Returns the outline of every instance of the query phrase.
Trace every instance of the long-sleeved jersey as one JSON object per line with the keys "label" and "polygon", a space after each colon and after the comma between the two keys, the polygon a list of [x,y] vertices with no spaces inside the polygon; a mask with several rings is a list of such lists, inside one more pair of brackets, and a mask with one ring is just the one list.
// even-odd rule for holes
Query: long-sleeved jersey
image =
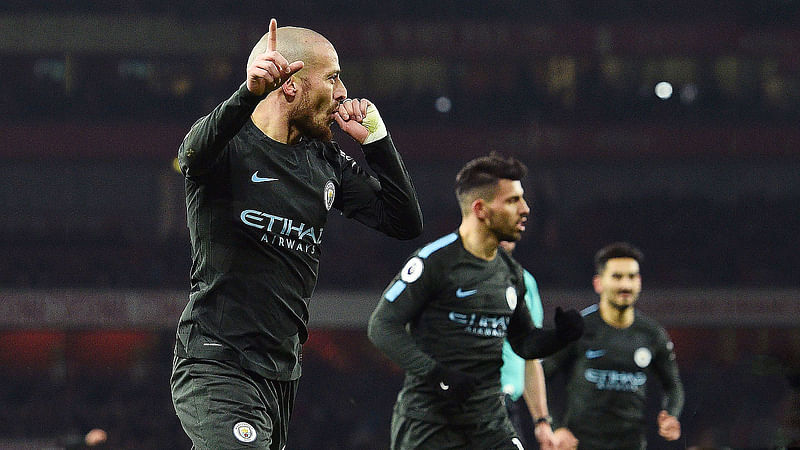
{"label": "long-sleeved jersey", "polygon": [[[516,401],[521,397],[524,391],[525,379],[525,360],[515,353],[507,341],[503,345],[502,356],[503,360],[503,364],[500,371],[501,375],[501,383],[502,391],[510,396],[512,400]],[[526,293],[524,298],[532,317],[533,322],[537,327],[541,328],[543,324],[543,309],[537,283],[532,274],[525,270],[524,275],[526,289]]]}
{"label": "long-sleeved jersey", "polygon": [[389,136],[363,147],[366,161],[377,177],[370,176],[334,143],[303,139],[293,146],[271,140],[251,121],[250,116],[262,98],[251,94],[244,83],[231,97],[193,125],[178,151],[179,162],[185,177],[188,224],[192,247],[191,289],[188,303],[180,318],[177,335],[176,354],[185,357],[234,360],[244,367],[270,379],[291,380],[300,377],[300,350],[307,337],[308,303],[316,284],[324,230],[329,210],[334,207],[346,216],[391,236],[403,239],[416,237],[421,231],[422,217],[416,194],[406,169]]}
{"label": "long-sleeved jersey", "polygon": [[[553,330],[542,330],[535,327],[523,297],[525,293],[522,268],[506,251],[500,250],[492,261],[477,258],[466,250],[458,233],[453,232],[423,247],[414,253],[397,276],[389,283],[370,319],[368,334],[373,343],[406,371],[403,387],[395,405],[395,413],[437,423],[461,424],[484,422],[507,414],[501,402],[500,375],[503,341],[507,337],[515,350],[527,357],[540,357],[564,347],[558,341]],[[462,405],[450,405],[438,395],[427,377],[437,363],[470,374],[480,380],[478,388]]]}
{"label": "long-sleeved jersey", "polygon": [[646,384],[654,374],[662,384],[664,395],[662,406],[671,415],[679,417],[683,405],[684,395],[672,344],[665,329],[653,320],[636,311],[633,323],[627,328],[617,329],[604,322],[600,316],[598,305],[594,305],[584,310],[584,333],[582,337],[551,357],[542,361],[547,377],[559,370],[565,370],[568,397],[565,416],[558,424],[568,427],[580,442],[580,448],[638,448],[644,442],[646,429]]}

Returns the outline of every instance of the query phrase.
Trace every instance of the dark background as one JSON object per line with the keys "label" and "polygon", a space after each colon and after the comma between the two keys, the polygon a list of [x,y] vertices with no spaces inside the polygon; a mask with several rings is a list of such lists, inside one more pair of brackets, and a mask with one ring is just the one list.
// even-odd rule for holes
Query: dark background
{"label": "dark background", "polygon": [[[468,159],[495,150],[518,157],[531,168],[524,187],[533,211],[527,232],[515,255],[534,275],[542,288],[547,318],[557,304],[585,306],[596,300],[590,288],[592,254],[611,240],[628,240],[645,251],[643,308],[665,324],[675,342],[687,393],[681,442],[670,445],[651,438],[651,447],[775,448],[800,437],[800,320],[798,313],[800,241],[800,1],[511,1],[300,2],[278,5],[248,1],[9,1],[0,3],[0,201],[6,213],[0,223],[0,302],[5,313],[0,324],[0,448],[41,448],[59,436],[99,426],[109,430],[111,448],[189,448],[169,401],[168,382],[174,326],[188,290],[189,252],[181,176],[171,168],[178,145],[191,123],[230,95],[243,80],[247,54],[275,16],[279,25],[305,26],[321,32],[336,45],[350,97],[367,97],[377,105],[417,185],[426,224],[423,236],[408,242],[393,241],[333,214],[327,228],[317,296],[347,293],[343,302],[321,302],[312,323],[289,448],[387,448],[389,415],[402,375],[365,340],[365,315],[409,252],[457,227],[459,218],[452,189],[455,173]],[[673,95],[661,100],[653,90],[658,82],[670,82]],[[357,158],[359,149],[337,131],[336,139]],[[558,383],[553,383],[553,408],[559,408]]]}

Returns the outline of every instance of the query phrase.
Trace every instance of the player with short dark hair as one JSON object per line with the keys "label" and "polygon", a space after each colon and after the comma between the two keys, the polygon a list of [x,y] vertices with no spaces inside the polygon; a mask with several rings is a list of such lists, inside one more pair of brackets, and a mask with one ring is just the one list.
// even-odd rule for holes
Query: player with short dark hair
{"label": "player with short dark hair", "polygon": [[679,375],[672,343],[664,327],[633,308],[641,291],[640,263],[643,259],[642,251],[627,243],[620,242],[611,244],[599,250],[595,256],[596,273],[593,278],[594,291],[600,296],[599,303],[583,310],[585,329],[582,337],[543,362],[548,378],[557,371],[563,371],[567,381],[567,402],[564,417],[558,422],[562,428],[555,429],[556,436],[564,441],[577,439],[580,450],[591,449],[639,450],[646,448],[646,384],[655,376],[661,383],[664,394],[661,410],[656,418],[660,436],[669,441],[680,438],[680,424],[678,420],[684,401],[684,393]]}
{"label": "player with short dark hair", "polygon": [[[254,448],[280,450],[285,445],[300,372],[300,352],[308,336],[308,303],[316,285],[324,228],[331,207],[347,216],[397,239],[411,239],[421,234],[422,219],[417,197],[406,169],[375,106],[366,99],[349,99],[340,75],[338,56],[332,44],[320,34],[306,28],[278,27],[273,18],[268,31],[255,46],[248,63],[246,82],[228,99],[194,124],[180,147],[177,158],[185,178],[188,223],[192,247],[191,289],[188,303],[179,320],[171,385],[173,402],[182,425],[197,449]],[[365,159],[376,176],[369,175],[331,140],[333,122],[361,145]]]}
{"label": "player with short dark hair", "polygon": [[526,358],[535,358],[553,353],[581,335],[582,321],[577,311],[556,311],[556,329],[536,329],[523,297],[526,292],[522,267],[505,251],[497,249],[501,240],[517,241],[524,230],[529,211],[521,181],[528,169],[518,160],[493,154],[469,161],[456,176],[456,194],[462,213],[462,220],[458,230],[429,243],[414,253],[397,276],[389,283],[369,321],[368,335],[373,343],[407,372],[394,409],[391,431],[391,448],[396,449],[517,449],[521,446],[503,405],[499,371],[503,342],[507,338],[514,351]]}

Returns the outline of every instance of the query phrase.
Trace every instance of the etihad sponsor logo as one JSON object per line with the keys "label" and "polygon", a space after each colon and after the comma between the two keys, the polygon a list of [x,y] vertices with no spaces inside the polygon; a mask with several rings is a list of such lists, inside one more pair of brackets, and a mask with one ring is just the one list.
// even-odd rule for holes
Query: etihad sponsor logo
{"label": "etihad sponsor logo", "polygon": [[317,247],[322,243],[323,228],[316,229],[301,222],[296,222],[292,219],[286,218],[255,210],[243,210],[240,215],[240,219],[245,225],[265,231],[260,240],[271,245],[312,254],[317,253]]}
{"label": "etihad sponsor logo", "polygon": [[507,333],[508,327],[510,320],[510,316],[491,316],[475,314],[464,314],[451,311],[448,315],[449,320],[456,323],[464,326],[464,330],[469,334],[486,337],[505,337]]}
{"label": "etihad sponsor logo", "polygon": [[244,210],[240,215],[241,221],[246,225],[272,233],[295,238],[311,242],[318,245],[321,244],[322,228],[317,230],[301,222],[296,223],[291,219],[278,216],[255,210]]}
{"label": "etihad sponsor logo", "polygon": [[636,373],[613,371],[615,370],[587,369],[584,374],[586,380],[596,385],[597,390],[608,390],[628,392],[637,392],[639,388],[647,382],[647,375],[642,372],[634,372]]}

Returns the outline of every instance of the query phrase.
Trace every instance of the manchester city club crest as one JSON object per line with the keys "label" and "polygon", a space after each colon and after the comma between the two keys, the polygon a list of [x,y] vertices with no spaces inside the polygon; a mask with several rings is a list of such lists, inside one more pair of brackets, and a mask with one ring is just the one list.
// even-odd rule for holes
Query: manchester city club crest
{"label": "manchester city club crest", "polygon": [[334,202],[335,196],[335,184],[330,180],[325,184],[324,191],[324,198],[326,209],[330,210]]}
{"label": "manchester city club crest", "polygon": [[517,294],[516,290],[513,286],[509,286],[506,291],[506,299],[509,306],[513,311],[516,307],[517,303]]}
{"label": "manchester city club crest", "polygon": [[648,348],[644,347],[639,347],[634,353],[634,361],[638,367],[644,368],[648,366],[652,359],[652,354]]}
{"label": "manchester city club crest", "polygon": [[246,422],[239,422],[234,425],[233,432],[236,439],[242,442],[253,442],[256,438],[256,431],[251,425]]}

